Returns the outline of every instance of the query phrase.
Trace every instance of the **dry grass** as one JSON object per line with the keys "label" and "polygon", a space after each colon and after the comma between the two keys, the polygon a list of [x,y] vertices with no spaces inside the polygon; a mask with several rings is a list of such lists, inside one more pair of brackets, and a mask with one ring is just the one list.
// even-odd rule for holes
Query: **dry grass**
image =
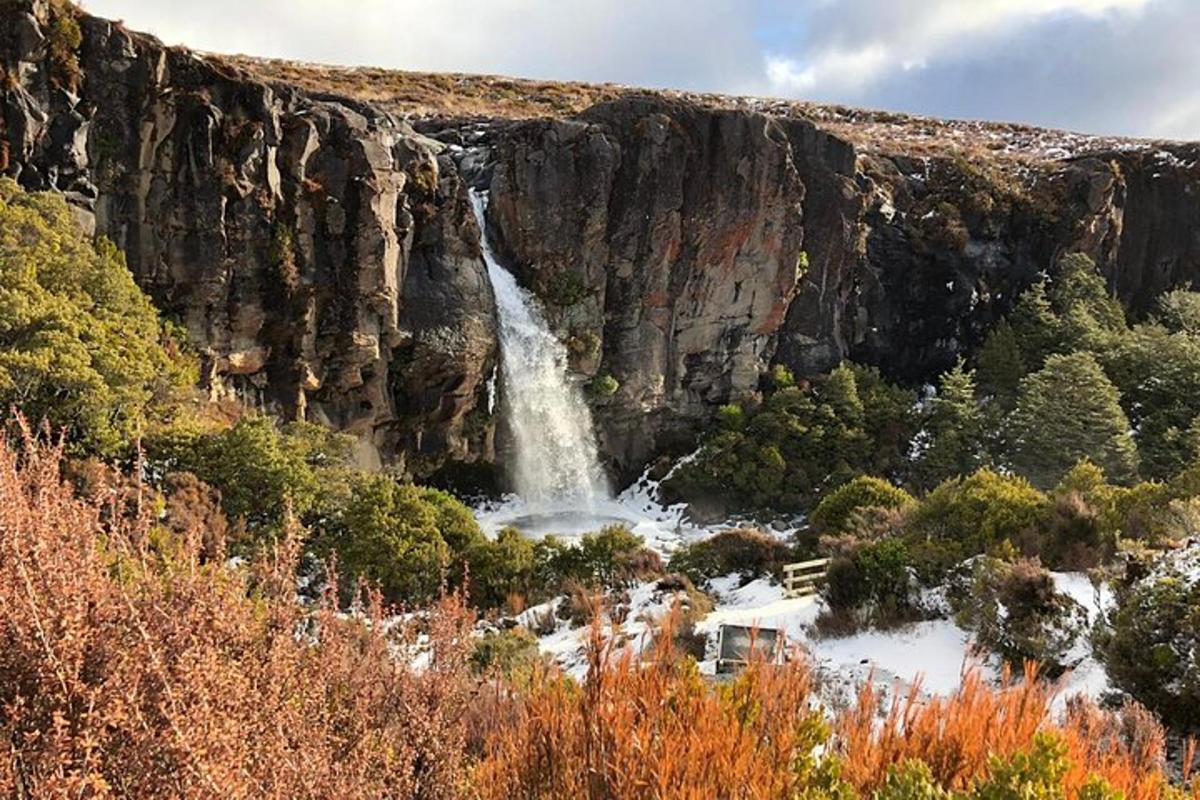
{"label": "dry grass", "polygon": [[553,81],[455,73],[425,73],[370,67],[348,67],[233,55],[210,54],[206,57],[227,69],[234,69],[263,82],[288,84],[312,93],[342,96],[369,103],[403,117],[492,118],[508,119],[559,118],[575,115],[596,104],[639,94],[684,101],[709,108],[750,110],[812,120],[826,130],[855,144],[860,152],[916,157],[967,158],[974,162],[1011,166],[1028,165],[1060,158],[1064,152],[1103,152],[1134,147],[1153,149],[1168,143],[1080,134],[1014,123],[938,119],[908,114],[776,98],[746,97],[566,81]]}
{"label": "dry grass", "polygon": [[671,647],[669,630],[659,637],[646,662],[638,662],[627,652],[619,655],[594,626],[587,680],[581,686],[545,671],[536,676],[528,693],[517,702],[512,722],[491,736],[485,757],[474,772],[479,798],[680,798],[789,797],[820,780],[820,768],[812,752],[826,736],[821,714],[811,706],[813,687],[811,673],[803,666],[778,670],[762,662],[752,665],[735,683],[714,691]]}

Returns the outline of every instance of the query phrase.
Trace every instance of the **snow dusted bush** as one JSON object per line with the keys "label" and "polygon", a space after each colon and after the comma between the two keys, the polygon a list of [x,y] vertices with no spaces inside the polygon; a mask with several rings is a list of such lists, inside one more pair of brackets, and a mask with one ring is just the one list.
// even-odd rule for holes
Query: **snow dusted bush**
{"label": "snow dusted bush", "polygon": [[746,582],[761,577],[778,576],[792,555],[791,549],[786,543],[771,535],[755,529],[736,529],[721,532],[709,538],[683,547],[670,560],[670,569],[685,575],[700,586],[710,579],[736,573]]}
{"label": "snow dusted bush", "polygon": [[1105,642],[1108,672],[1113,682],[1169,721],[1188,726],[1200,725],[1200,546],[1194,546],[1164,557],[1149,574],[1118,590],[1118,607],[1111,620],[1111,628]]}
{"label": "snow dusted bush", "polygon": [[1037,560],[1025,559],[1008,560],[992,557],[975,558],[970,577],[952,592],[960,623],[975,630],[980,643],[1017,665],[1027,660],[1037,661],[1051,674],[1057,674],[1077,663],[1085,654],[1083,637],[1088,627],[1087,611],[1072,598],[1056,590],[1052,576]]}

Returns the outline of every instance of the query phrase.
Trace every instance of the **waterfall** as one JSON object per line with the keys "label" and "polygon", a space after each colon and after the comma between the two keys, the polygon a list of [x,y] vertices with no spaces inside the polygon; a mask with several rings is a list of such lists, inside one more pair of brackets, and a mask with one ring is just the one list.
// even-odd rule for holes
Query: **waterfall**
{"label": "waterfall", "polygon": [[591,510],[610,495],[598,458],[591,414],[578,385],[569,375],[566,348],[551,331],[535,297],[519,285],[512,274],[498,263],[488,241],[485,222],[487,195],[473,190],[469,193],[481,234],[481,247],[496,301],[500,350],[501,410],[512,436],[513,454],[509,467],[515,490],[530,511],[560,509]]}

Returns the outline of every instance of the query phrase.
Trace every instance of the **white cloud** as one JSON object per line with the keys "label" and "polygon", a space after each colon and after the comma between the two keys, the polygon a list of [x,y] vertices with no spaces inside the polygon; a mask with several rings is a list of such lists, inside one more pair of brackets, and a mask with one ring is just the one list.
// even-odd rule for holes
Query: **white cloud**
{"label": "white cloud", "polygon": [[201,49],[345,64],[419,70],[478,72],[750,94],[770,94],[944,116],[1003,119],[1107,133],[1200,138],[1196,76],[1200,74],[1200,52],[1193,33],[1200,28],[1200,0],[705,0],[215,0],[187,3],[170,0],[83,0],[92,13],[126,20],[131,27]]}
{"label": "white cloud", "polygon": [[856,92],[898,70],[907,71],[920,69],[937,59],[956,55],[988,42],[1016,34],[1022,28],[1059,15],[1078,15],[1094,18],[1116,13],[1141,11],[1151,0],[901,0],[887,4],[854,1],[821,6],[813,18],[810,39],[816,48],[802,59],[774,53],[765,55],[765,68],[772,92],[797,96],[819,88],[825,92]]}

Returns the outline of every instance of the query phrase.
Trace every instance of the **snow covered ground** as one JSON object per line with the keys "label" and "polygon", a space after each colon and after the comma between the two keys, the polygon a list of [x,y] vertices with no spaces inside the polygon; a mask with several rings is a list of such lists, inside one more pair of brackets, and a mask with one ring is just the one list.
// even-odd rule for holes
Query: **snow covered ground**
{"label": "snow covered ground", "polygon": [[[925,695],[945,695],[957,690],[965,669],[978,668],[997,679],[1001,671],[998,659],[979,655],[973,647],[973,635],[949,618],[920,622],[885,631],[866,631],[842,638],[817,637],[813,626],[823,607],[817,598],[784,599],[782,586],[760,578],[743,585],[738,574],[712,580],[705,590],[715,599],[715,609],[697,624],[697,631],[708,636],[707,658],[699,665],[704,672],[715,673],[717,633],[722,625],[756,626],[782,631],[788,644],[804,649],[817,667],[832,701],[848,699],[863,681],[873,680],[887,690],[907,691],[918,680]],[[596,530],[603,525],[620,521],[645,540],[647,546],[667,557],[681,545],[712,536],[717,531],[740,526],[736,519],[717,526],[697,526],[687,520],[684,506],[665,506],[658,502],[658,482],[649,477],[649,471],[616,498],[597,500],[598,505],[583,514],[568,509],[577,525],[564,529],[565,516],[540,508],[549,529],[569,537]],[[676,596],[656,590],[656,583],[644,583],[630,590],[624,621],[611,632],[624,646],[639,651],[648,645],[654,623],[668,613]],[[590,630],[557,620],[552,631],[539,637],[541,649],[577,678],[586,672],[585,648]],[[1110,688],[1104,666],[1091,654],[1089,637],[1082,637],[1077,666],[1062,677],[1059,703],[1079,692],[1096,698]],[[1052,573],[1057,590],[1070,596],[1088,612],[1089,623],[1095,623],[1114,600],[1106,586],[1098,595],[1089,578],[1083,573]],[[535,529],[527,529],[531,511],[515,496],[476,511],[482,527],[491,535],[517,520],[529,535],[542,535]],[[517,620],[531,630],[546,630],[558,600],[526,610]],[[795,528],[784,526],[770,532],[786,539]]]}
{"label": "snow covered ground", "polygon": [[[998,678],[1001,666],[994,657],[982,657],[973,650],[973,635],[950,619],[924,621],[884,631],[867,630],[847,637],[826,638],[815,635],[814,624],[823,607],[819,598],[784,598],[782,586],[761,578],[742,585],[736,574],[713,580],[708,588],[717,607],[697,625],[697,631],[708,635],[707,658],[699,664],[703,673],[715,673],[716,639],[720,625],[754,626],[780,630],[790,644],[807,651],[822,678],[827,702],[838,704],[848,701],[865,680],[873,680],[887,691],[907,692],[918,679],[924,695],[946,695],[955,692],[965,669],[980,668],[991,678]],[[639,650],[647,646],[654,622],[670,611],[674,594],[657,590],[654,583],[644,583],[630,590],[626,620],[612,631],[625,646]],[[581,677],[586,671],[585,648],[589,632],[587,626],[573,628],[561,620],[553,632],[539,638],[541,648],[574,676]],[[1079,692],[1096,698],[1110,687],[1103,666],[1089,651],[1081,654],[1080,665],[1063,676],[1058,703]],[[1053,573],[1056,587],[1083,605],[1092,621],[1113,601],[1107,588],[1098,595],[1086,575],[1075,573]],[[531,628],[552,609],[554,602],[527,610],[518,621]]]}

